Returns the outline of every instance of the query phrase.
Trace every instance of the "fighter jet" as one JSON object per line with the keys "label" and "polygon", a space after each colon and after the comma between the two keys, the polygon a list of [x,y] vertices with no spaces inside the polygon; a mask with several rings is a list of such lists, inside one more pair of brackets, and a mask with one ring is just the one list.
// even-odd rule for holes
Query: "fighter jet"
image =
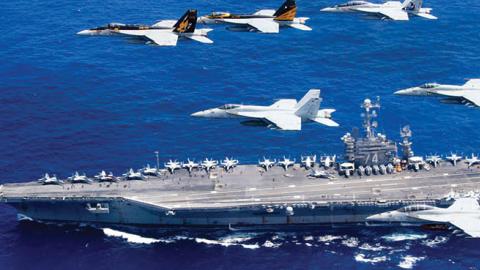
{"label": "fighter jet", "polygon": [[269,159],[266,159],[264,156],[263,161],[259,161],[258,164],[260,167],[264,168],[265,171],[267,171],[272,167],[275,165],[276,161],[277,160],[273,160],[273,161]]}
{"label": "fighter jet", "polygon": [[264,123],[269,127],[274,129],[289,130],[301,130],[302,122],[316,122],[328,126],[335,127],[340,126],[331,119],[331,114],[336,110],[332,109],[325,109],[319,110],[321,101],[320,94],[320,90],[316,89],[312,89],[298,102],[294,99],[281,99],[269,106],[259,106],[235,104],[227,104],[220,107],[193,113],[192,116],[196,117],[219,118],[250,118],[254,121]]}
{"label": "fighter jet", "polygon": [[175,170],[180,169],[182,168],[181,164],[175,160],[176,161],[169,160],[168,162],[164,164],[165,168],[167,168],[171,174],[174,174]]}
{"label": "fighter jet", "polygon": [[126,180],[143,180],[144,178],[144,177],[140,171],[135,172],[131,167],[129,171],[128,171],[124,174],[123,175]]}
{"label": "fighter jet", "polygon": [[158,168],[152,167],[148,164],[146,164],[148,165],[141,170],[141,171],[143,175],[150,176],[157,176],[158,174]]}
{"label": "fighter jet", "polygon": [[433,165],[435,167],[437,167],[440,163],[442,160],[443,159],[439,156],[437,155],[431,155],[426,157],[426,162]]}
{"label": "fighter jet", "polygon": [[221,165],[224,167],[225,171],[229,171],[235,167],[239,164],[239,161],[235,159],[226,157],[224,161],[222,161]]}
{"label": "fighter jet", "polygon": [[94,176],[94,178],[100,182],[114,182],[118,180],[113,174],[111,171],[108,175],[103,169],[99,174]]}
{"label": "fighter jet", "polygon": [[335,179],[335,176],[332,174],[323,170],[312,170],[312,172],[306,177],[313,178],[318,178],[331,179]]}
{"label": "fighter jet", "polygon": [[209,173],[211,169],[215,168],[218,165],[218,161],[211,159],[206,158],[201,164],[201,166],[205,169],[207,173]]}
{"label": "fighter jet", "polygon": [[78,172],[75,172],[72,176],[68,178],[69,181],[73,183],[91,183],[92,181],[92,180],[88,178],[85,174],[80,175]]}
{"label": "fighter jet", "polygon": [[301,157],[301,162],[303,166],[307,169],[310,169],[315,166],[316,159],[316,155],[312,155],[314,156],[309,156]]}
{"label": "fighter jet", "polygon": [[402,3],[399,1],[388,1],[382,4],[363,1],[352,1],[342,4],[336,5],[332,7],[328,7],[320,10],[326,12],[355,12],[382,18],[383,19],[400,20],[404,21],[409,20],[409,15],[419,16],[428,19],[436,19],[438,18],[430,14],[432,8],[422,8],[422,4],[423,0],[406,0]]}
{"label": "fighter jet", "polygon": [[304,17],[295,18],[297,9],[295,0],[286,0],[280,7],[278,10],[263,9],[251,14],[239,15],[226,12],[214,12],[208,15],[199,18],[198,22],[207,24],[214,23],[224,23],[232,25],[226,29],[236,31],[254,31],[262,33],[279,33],[280,26],[286,26],[305,31],[311,31],[312,29],[304,24],[310,18]]}
{"label": "fighter jet", "polygon": [[416,87],[409,88],[397,91],[393,94],[399,95],[418,96],[433,96],[445,98],[441,100],[442,103],[455,104],[461,104],[469,106],[480,106],[480,79],[470,79],[463,85],[445,85],[434,83],[427,83],[420,86]]}
{"label": "fighter jet", "polygon": [[442,208],[425,205],[412,205],[396,210],[378,214],[367,217],[367,221],[388,222],[419,222],[423,223],[427,222],[442,223],[447,223],[451,224],[465,232],[467,234],[475,238],[480,237],[480,207],[476,198],[459,198],[449,208]]}
{"label": "fighter jet", "polygon": [[470,167],[479,163],[480,163],[480,159],[478,159],[478,156],[477,156],[472,153],[471,156],[472,157],[466,157],[465,160],[466,164],[467,162],[468,167]]}
{"label": "fighter jet", "polygon": [[50,177],[48,173],[46,173],[42,178],[38,179],[38,182],[44,185],[60,185],[64,183],[65,182],[59,179],[54,175],[53,177]]}
{"label": "fighter jet", "polygon": [[182,167],[187,169],[189,173],[190,174],[191,174],[193,170],[198,168],[200,165],[189,159],[187,159],[187,162],[182,164]]}
{"label": "fighter jet", "polygon": [[151,26],[147,25],[111,23],[105,26],[84,30],[77,33],[79,35],[117,35],[130,36],[144,38],[160,46],[176,46],[177,42],[179,38],[188,38],[203,43],[211,44],[213,41],[207,38],[207,33],[213,29],[196,29],[197,17],[197,10],[189,10],[175,23],[174,21],[168,20],[161,21]]}
{"label": "fighter jet", "polygon": [[457,162],[461,160],[463,158],[455,153],[451,153],[450,156],[445,157],[451,162],[452,162],[453,165],[456,166]]}
{"label": "fighter jet", "polygon": [[289,168],[287,167],[293,166],[295,164],[295,160],[290,160],[292,159],[286,158],[284,155],[283,160],[279,161],[278,162],[277,164],[282,167],[283,167],[285,171]]}

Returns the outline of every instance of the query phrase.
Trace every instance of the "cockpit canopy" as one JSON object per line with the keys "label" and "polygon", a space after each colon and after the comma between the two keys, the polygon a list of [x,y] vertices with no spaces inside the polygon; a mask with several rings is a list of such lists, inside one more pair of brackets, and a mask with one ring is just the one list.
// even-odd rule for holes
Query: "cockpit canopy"
{"label": "cockpit canopy", "polygon": [[133,24],[113,23],[109,23],[109,24],[99,27],[90,30],[119,30],[117,29],[126,30],[136,30],[147,29],[150,27],[146,25],[137,24]]}
{"label": "cockpit canopy", "polygon": [[420,88],[427,89],[435,88],[439,86],[439,84],[435,83],[428,83],[421,85]]}
{"label": "cockpit canopy", "polygon": [[418,211],[429,210],[434,209],[434,207],[429,205],[411,205],[402,208],[397,211],[402,212],[414,212]]}
{"label": "cockpit canopy", "polygon": [[227,18],[231,16],[231,13],[227,12],[213,12],[207,17],[214,19],[223,18]]}
{"label": "cockpit canopy", "polygon": [[337,5],[336,7],[346,7],[362,5],[367,4],[369,3],[365,1],[349,1],[349,2]]}
{"label": "cockpit canopy", "polygon": [[233,104],[226,104],[221,106],[217,109],[225,110],[229,110],[234,109],[239,107],[239,105]]}

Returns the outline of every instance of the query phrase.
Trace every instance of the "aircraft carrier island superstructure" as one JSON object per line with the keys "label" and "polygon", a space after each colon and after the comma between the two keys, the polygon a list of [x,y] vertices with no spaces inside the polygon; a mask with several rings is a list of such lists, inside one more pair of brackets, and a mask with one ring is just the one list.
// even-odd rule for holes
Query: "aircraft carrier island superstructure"
{"label": "aircraft carrier island superstructure", "polygon": [[[35,182],[4,184],[0,190],[0,200],[18,209],[19,216],[43,222],[106,224],[115,225],[174,227],[211,227],[238,228],[243,226],[272,228],[289,225],[369,224],[376,222],[375,216],[397,210],[401,213],[434,207],[447,208],[455,202],[446,195],[474,192],[480,189],[480,170],[475,156],[468,158],[460,157],[453,154],[448,157],[431,156],[426,158],[414,156],[410,141],[411,131],[406,127],[400,132],[404,140],[398,145],[401,151],[397,151],[397,144],[375,130],[377,124],[374,120],[379,104],[366,99],[363,104],[363,131],[354,130],[341,138],[345,144],[345,155],[340,163],[334,156],[323,156],[316,161],[316,156],[303,157],[301,164],[293,164],[287,160],[276,162],[268,160],[251,165],[238,165],[232,159],[220,164],[208,159],[203,164],[168,162],[165,169],[149,168],[139,172],[131,171],[119,179],[102,171],[94,180],[78,174],[64,181],[48,176]],[[404,216],[396,217],[386,222],[423,224],[427,223]]]}

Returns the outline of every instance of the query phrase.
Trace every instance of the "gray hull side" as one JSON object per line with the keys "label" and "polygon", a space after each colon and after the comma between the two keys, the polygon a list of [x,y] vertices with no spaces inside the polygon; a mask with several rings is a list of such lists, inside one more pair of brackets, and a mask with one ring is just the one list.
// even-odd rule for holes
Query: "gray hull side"
{"label": "gray hull side", "polygon": [[[160,207],[120,198],[112,198],[104,199],[100,198],[90,199],[85,199],[78,200],[46,200],[39,199],[33,200],[20,199],[6,201],[17,209],[19,214],[26,216],[34,220],[47,222],[74,223],[109,224],[143,226],[191,227],[200,226],[207,227],[228,226],[309,225],[313,224],[326,225],[360,223],[365,223],[368,216],[379,213],[397,209],[403,206],[418,203],[425,203],[438,206],[445,206],[445,202],[428,201],[405,201],[383,202],[330,203],[326,205],[319,205],[304,203],[288,205],[292,211],[287,211],[286,205],[267,206],[261,205],[253,205],[224,208],[186,209],[171,210]],[[108,204],[109,213],[93,213],[86,208],[87,203],[94,204],[99,203]]]}

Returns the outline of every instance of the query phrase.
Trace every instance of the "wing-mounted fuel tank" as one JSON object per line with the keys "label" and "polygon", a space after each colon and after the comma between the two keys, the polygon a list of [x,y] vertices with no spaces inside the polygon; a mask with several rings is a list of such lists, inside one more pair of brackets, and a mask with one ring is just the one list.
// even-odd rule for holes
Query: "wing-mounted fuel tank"
{"label": "wing-mounted fuel tank", "polygon": [[377,111],[380,107],[379,98],[374,102],[366,98],[361,106],[364,110],[364,114],[362,112],[364,133],[361,137],[357,129],[351,133],[347,133],[341,138],[345,145],[345,154],[344,159],[349,162],[354,163],[355,167],[393,164],[397,156],[397,146],[394,141],[387,139],[386,135],[374,132],[378,126],[378,122],[374,120],[377,116]]}

